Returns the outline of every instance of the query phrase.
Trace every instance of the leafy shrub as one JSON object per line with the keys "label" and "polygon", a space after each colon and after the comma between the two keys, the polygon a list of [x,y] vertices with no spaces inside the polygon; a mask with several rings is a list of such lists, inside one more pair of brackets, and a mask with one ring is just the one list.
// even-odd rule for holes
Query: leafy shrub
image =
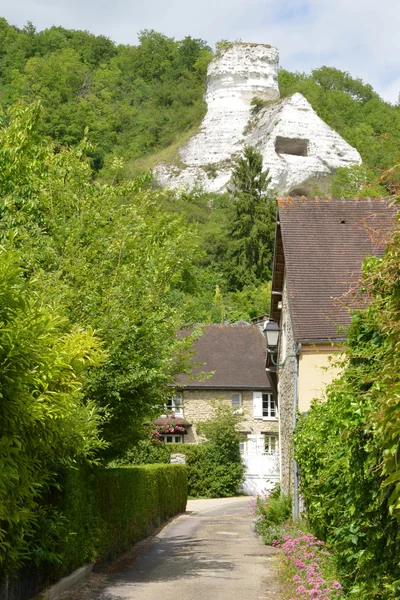
{"label": "leafy shrub", "polygon": [[198,423],[198,432],[204,435],[210,441],[200,444],[154,444],[147,440],[142,441],[128,451],[123,458],[110,463],[110,467],[123,465],[168,463],[172,453],[181,453],[186,455],[186,462],[188,478],[188,494],[193,497],[227,497],[236,495],[243,480],[244,472],[239,445],[240,435],[235,428],[243,416],[234,413],[231,408],[215,403],[215,415],[212,419]]}
{"label": "leafy shrub", "polygon": [[87,366],[96,364],[102,356],[98,343],[92,333],[76,329],[69,331],[67,323],[53,310],[47,306],[43,298],[34,288],[34,282],[25,279],[17,254],[2,247],[0,251],[0,360],[2,365],[0,417],[1,436],[0,447],[1,478],[0,495],[0,567],[6,573],[10,573],[28,560],[38,563],[55,559],[53,552],[54,541],[58,535],[58,517],[52,506],[45,502],[52,493],[61,465],[70,465],[80,456],[91,457],[103,444],[98,434],[99,417],[92,403],[85,404],[82,400],[81,374]]}
{"label": "leafy shrub", "polygon": [[98,560],[106,560],[125,550],[133,543],[147,536],[164,520],[176,514],[185,510],[187,498],[187,481],[186,468],[181,465],[146,465],[140,466],[115,468],[102,470],[97,473],[97,483],[100,536],[98,546]]}
{"label": "leafy shrub", "polygon": [[268,106],[273,103],[275,102],[273,101],[264,99],[257,96],[253,97],[250,103],[252,116],[256,116],[262,109]]}
{"label": "leafy shrub", "polygon": [[289,495],[281,494],[279,485],[274,489],[256,497],[254,509],[256,528],[257,532],[261,535],[265,544],[270,545],[275,541],[282,541],[284,534],[288,527],[287,523],[291,517],[291,499]]}
{"label": "leafy shrub", "polygon": [[99,523],[98,502],[96,490],[97,468],[81,461],[77,468],[63,471],[60,483],[62,490],[59,505],[59,512],[62,517],[62,528],[56,549],[62,561],[57,570],[59,576],[74,570],[83,564],[93,562],[96,558],[98,543],[100,535]]}
{"label": "leafy shrub", "polygon": [[236,494],[243,479],[243,467],[241,462],[227,461],[221,462],[221,451],[216,449],[214,443],[194,444],[153,444],[148,441],[141,441],[122,458],[110,463],[111,466],[169,463],[171,453],[181,453],[186,455],[186,460],[188,483],[188,494],[193,497],[228,497]]}
{"label": "leafy shrub", "polygon": [[[86,563],[95,561],[104,561],[117,555],[148,535],[165,520],[185,510],[187,499],[187,480],[186,467],[179,465],[151,465],[109,469],[100,468],[82,461],[73,469],[65,469],[59,477],[57,488],[43,500],[43,505],[39,509],[39,522],[41,526],[37,528],[35,537],[30,541],[30,551],[31,561],[9,581],[10,597],[30,598],[45,582],[57,579]],[[0,573],[0,594],[6,573],[3,569]],[[21,591],[26,589],[28,595]]]}

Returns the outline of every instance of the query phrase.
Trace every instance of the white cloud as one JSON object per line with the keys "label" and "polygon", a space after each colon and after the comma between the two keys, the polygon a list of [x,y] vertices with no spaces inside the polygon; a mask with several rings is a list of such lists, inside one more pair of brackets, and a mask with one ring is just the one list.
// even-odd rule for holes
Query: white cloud
{"label": "white cloud", "polygon": [[202,0],[145,0],[98,0],[89,2],[80,0],[21,0],[14,2],[3,0],[1,13],[11,23],[21,27],[30,19],[39,30],[55,24],[69,28],[86,29],[97,34],[103,34],[120,43],[136,43],[138,30],[154,29],[179,39],[187,35],[202,38],[213,44],[220,39],[238,39],[273,44],[279,48],[282,66],[294,70],[306,71],[326,64],[345,70],[371,84],[387,100],[396,102],[400,91],[400,37],[397,32],[400,19],[400,2],[396,0]]}

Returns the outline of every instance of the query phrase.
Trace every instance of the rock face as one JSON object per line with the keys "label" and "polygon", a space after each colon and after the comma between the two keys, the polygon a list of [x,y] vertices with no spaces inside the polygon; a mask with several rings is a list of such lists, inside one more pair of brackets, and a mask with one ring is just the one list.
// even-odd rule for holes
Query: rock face
{"label": "rock face", "polygon": [[[208,70],[206,100],[208,110],[198,133],[179,151],[181,165],[158,164],[153,173],[161,184],[171,188],[192,187],[198,182],[208,191],[219,192],[225,189],[231,177],[232,159],[240,153],[244,146],[250,145],[256,147],[263,156],[264,167],[269,169],[273,187],[279,194],[306,195],[311,193],[313,185],[323,186],[324,179],[333,173],[336,168],[361,163],[360,154],[319,118],[306,99],[298,93],[284,100],[279,100],[278,75],[279,58],[277,49],[267,45],[244,43],[233,43],[211,62]],[[253,116],[251,101],[258,97],[259,111]]]}

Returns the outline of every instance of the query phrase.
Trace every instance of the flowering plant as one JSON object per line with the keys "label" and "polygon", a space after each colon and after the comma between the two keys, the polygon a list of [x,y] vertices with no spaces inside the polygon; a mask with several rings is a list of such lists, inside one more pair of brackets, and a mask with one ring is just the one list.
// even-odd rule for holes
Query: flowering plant
{"label": "flowering plant", "polygon": [[291,500],[289,496],[281,493],[278,485],[272,490],[265,490],[255,498],[255,501],[253,506],[257,531],[263,538],[265,544],[270,544],[275,537],[282,540],[282,536],[277,536],[277,530],[283,530],[284,524],[290,519],[291,511]]}
{"label": "flowering plant", "polygon": [[157,425],[156,424],[150,434],[150,440],[155,443],[161,443],[160,437],[167,434],[184,434],[186,431],[183,425],[183,419],[175,418],[174,415],[169,415],[166,419],[164,423]]}
{"label": "flowering plant", "polygon": [[342,587],[340,583],[326,574],[333,570],[332,559],[330,553],[326,550],[324,542],[318,539],[310,533],[305,533],[299,529],[296,534],[284,534],[282,544],[276,541],[273,545],[281,548],[284,557],[284,561],[291,573],[294,573],[292,579],[296,586],[295,591],[295,595],[289,600],[332,600],[342,596]]}

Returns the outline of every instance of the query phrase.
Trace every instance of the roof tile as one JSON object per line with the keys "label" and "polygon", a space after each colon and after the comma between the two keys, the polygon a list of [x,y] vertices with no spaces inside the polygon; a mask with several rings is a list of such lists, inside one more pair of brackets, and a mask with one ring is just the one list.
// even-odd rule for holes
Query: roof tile
{"label": "roof tile", "polygon": [[373,198],[347,199],[311,199],[302,197],[293,199],[279,199],[278,208],[291,310],[296,340],[339,339],[344,337],[343,331],[338,331],[342,326],[346,327],[350,321],[350,313],[344,302],[339,300],[356,286],[360,278],[362,261],[368,255],[382,256],[388,240],[388,235],[394,228],[396,210],[386,200]]}

